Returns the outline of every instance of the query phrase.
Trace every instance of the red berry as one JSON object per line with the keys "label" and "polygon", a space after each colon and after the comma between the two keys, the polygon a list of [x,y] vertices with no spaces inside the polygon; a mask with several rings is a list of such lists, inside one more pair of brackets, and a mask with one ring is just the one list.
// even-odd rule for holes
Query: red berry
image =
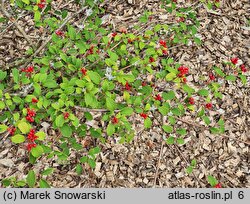
{"label": "red berry", "polygon": [[237,58],[232,58],[231,61],[235,66],[237,64],[239,59]]}
{"label": "red berry", "polygon": [[162,99],[163,98],[159,95],[161,94],[157,94],[154,98],[156,100],[161,101]]}
{"label": "red berry", "polygon": [[215,77],[212,72],[211,74],[210,72],[209,77],[211,81],[215,80]]}
{"label": "red berry", "polygon": [[142,83],[142,86],[146,86],[147,84],[144,80]]}
{"label": "red berry", "polygon": [[28,108],[27,107],[27,112],[28,116],[32,117],[36,116],[36,112],[32,109],[32,110]]}
{"label": "red berry", "polygon": [[219,183],[215,185],[214,188],[222,188],[222,185]]}
{"label": "red berry", "polygon": [[67,112],[66,112],[63,114],[64,118],[64,119],[68,119],[68,118],[70,114]]}
{"label": "red berry", "polygon": [[30,152],[32,149],[32,148],[36,147],[36,144],[34,143],[28,143],[30,144],[26,144],[28,145],[26,146],[28,151]]}
{"label": "red berry", "polygon": [[125,87],[126,90],[130,91],[131,89],[131,87],[128,82],[126,82]]}
{"label": "red berry", "polygon": [[185,18],[184,17],[180,17],[177,21],[178,22],[184,22],[185,20]]}
{"label": "red berry", "polygon": [[84,68],[82,68],[81,71],[84,76],[86,76],[87,72],[88,71]]}
{"label": "red berry", "polygon": [[168,55],[168,53],[166,49],[162,50],[163,55]]}
{"label": "red berry", "polygon": [[133,40],[129,38],[128,41],[128,43],[132,43],[133,41]]}
{"label": "red berry", "polygon": [[144,118],[145,119],[149,116],[145,113],[140,113],[140,116]]}
{"label": "red berry", "polygon": [[114,117],[113,117],[111,122],[114,124],[117,124],[119,122],[118,118]]}
{"label": "red berry", "polygon": [[38,101],[38,99],[34,98],[32,98],[32,103],[37,103]]}
{"label": "red berry", "polygon": [[41,9],[43,9],[45,6],[46,5],[42,3],[38,3],[37,6]]}
{"label": "red berry", "polygon": [[115,32],[111,34],[113,38],[114,37],[117,35],[117,32]]}
{"label": "red berry", "polygon": [[35,135],[35,130],[33,129],[31,129],[27,137],[31,142],[34,142],[37,138],[38,140],[38,136]]}
{"label": "red berry", "polygon": [[184,83],[188,82],[187,81],[187,80],[184,76],[182,79],[183,84]]}
{"label": "red berry", "polygon": [[152,57],[150,57],[149,60],[150,63],[155,62],[155,59]]}
{"label": "red berry", "polygon": [[208,109],[211,109],[212,107],[212,103],[208,103],[204,106]]}
{"label": "red berry", "polygon": [[57,36],[61,36],[61,37],[65,34],[61,31],[59,30],[56,30],[55,33]]}
{"label": "red berry", "polygon": [[240,67],[241,71],[243,72],[247,72],[247,70],[244,64],[243,63]]}
{"label": "red berry", "polygon": [[194,105],[195,103],[194,98],[192,97],[189,98],[189,103],[190,105]]}
{"label": "red berry", "polygon": [[10,127],[7,129],[10,134],[10,135],[14,135],[16,130],[16,128],[14,127]]}
{"label": "red berry", "polygon": [[167,41],[161,40],[159,42],[161,46],[163,46],[165,49],[167,47],[166,42]]}

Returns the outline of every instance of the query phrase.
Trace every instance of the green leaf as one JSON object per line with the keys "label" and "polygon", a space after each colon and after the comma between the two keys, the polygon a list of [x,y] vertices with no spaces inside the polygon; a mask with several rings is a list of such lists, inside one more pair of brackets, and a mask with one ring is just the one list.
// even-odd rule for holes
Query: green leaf
{"label": "green leaf", "polygon": [[52,174],[54,170],[54,168],[48,168],[44,170],[41,174],[44,176],[46,176]]}
{"label": "green leaf", "polygon": [[[247,82],[247,79],[245,75],[239,75],[240,78],[244,86]],[[0,107],[0,109],[1,109],[1,108]]]}
{"label": "green leaf", "polygon": [[114,111],[116,107],[116,103],[115,102],[112,98],[108,97],[106,97],[106,105],[108,109],[108,110],[113,111]]}
{"label": "green leaf", "polygon": [[76,173],[79,175],[81,175],[83,171],[82,165],[78,164],[77,163],[76,169]]}
{"label": "green leaf", "polygon": [[172,73],[168,73],[166,76],[166,80],[168,81],[172,81],[175,77],[176,79],[176,74],[171,72]]}
{"label": "green leaf", "polygon": [[15,135],[11,137],[11,141],[16,144],[23,143],[25,141],[25,137],[22,135],[18,134],[16,135]]}
{"label": "green leaf", "polygon": [[31,149],[31,154],[36,158],[40,157],[43,153],[43,149],[42,146],[39,145]]}
{"label": "green leaf", "polygon": [[198,91],[198,94],[202,96],[208,96],[209,95],[209,91],[205,89],[202,89]]}
{"label": "green leaf", "polygon": [[184,144],[184,139],[182,138],[177,138],[177,143],[181,145]]}
{"label": "green leaf", "polygon": [[0,133],[1,133],[5,132],[8,128],[8,126],[2,124],[1,126],[0,124]]}
{"label": "green leaf", "polygon": [[56,88],[58,85],[55,80],[46,80],[43,85],[48,88]]}
{"label": "green leaf", "polygon": [[213,187],[217,184],[218,184],[218,183],[217,179],[210,175],[206,177],[208,178],[207,179],[210,185]]}
{"label": "green leaf", "polygon": [[89,158],[88,161],[88,163],[92,169],[94,169],[96,165],[96,162],[92,159]]}
{"label": "green leaf", "polygon": [[213,67],[215,71],[219,76],[224,77],[225,75],[221,69],[217,67]]}
{"label": "green leaf", "polygon": [[110,136],[114,134],[115,132],[115,125],[111,123],[109,123],[107,127],[107,135]]}
{"label": "green leaf", "polygon": [[92,94],[88,93],[86,93],[84,97],[85,99],[86,106],[92,106],[92,104],[94,101],[94,96]]}
{"label": "green leaf", "polygon": [[177,128],[176,133],[177,133],[181,135],[182,135],[182,136],[187,134],[186,129],[182,128],[178,129]]}
{"label": "green leaf", "polygon": [[236,77],[233,75],[229,75],[225,77],[226,80],[231,81],[236,81]]}
{"label": "green leaf", "polygon": [[82,163],[86,163],[88,161],[88,157],[86,156],[84,156],[80,158],[80,162]]}
{"label": "green leaf", "polygon": [[39,184],[40,188],[51,188],[51,187],[46,180],[42,179],[40,179]]}
{"label": "green leaf", "polygon": [[72,26],[68,26],[68,34],[70,38],[70,39],[75,40],[76,38],[76,31]]}
{"label": "green leaf", "polygon": [[169,146],[170,145],[174,144],[175,138],[172,136],[171,136],[167,138],[166,142]]}
{"label": "green leaf", "polygon": [[65,121],[63,116],[61,113],[60,115],[56,117],[55,121],[55,125],[58,127],[62,127],[64,123],[64,121]]}
{"label": "green leaf", "polygon": [[23,0],[21,1],[28,5],[30,4],[30,0]]}
{"label": "green leaf", "polygon": [[187,95],[190,96],[195,92],[195,90],[186,84],[185,83],[182,87],[185,92],[189,94]]}
{"label": "green leaf", "polygon": [[174,91],[170,91],[166,93],[164,92],[162,95],[163,99],[166,100],[171,100],[175,98],[175,92]]}
{"label": "green leaf", "polygon": [[45,139],[46,135],[46,133],[41,131],[38,132],[34,135],[38,136],[38,139],[37,140],[43,141]]}
{"label": "green leaf", "polygon": [[190,174],[193,172],[193,168],[194,167],[191,166],[187,167],[186,171],[189,175]]}
{"label": "green leaf", "polygon": [[209,118],[206,116],[201,117],[203,118],[203,119],[207,126],[208,125],[211,123]]}
{"label": "green leaf", "polygon": [[20,122],[18,125],[19,130],[24,134],[28,133],[30,131],[31,127],[28,123],[24,122]]}
{"label": "green leaf", "polygon": [[84,112],[84,114],[85,118],[89,121],[94,119],[93,118],[92,114],[88,112]]}
{"label": "green leaf", "polygon": [[0,70],[0,81],[5,79],[7,75],[7,72],[5,71]]}
{"label": "green leaf", "polygon": [[89,155],[92,155],[93,156],[101,152],[101,149],[97,146],[98,147],[91,148],[89,151]]}
{"label": "green leaf", "polygon": [[181,115],[181,113],[179,109],[178,108],[174,108],[172,109],[171,110],[171,111],[174,115],[179,116]]}
{"label": "green leaf", "polygon": [[168,133],[172,133],[173,131],[173,127],[168,125],[163,125],[162,127],[164,131]]}
{"label": "green leaf", "polygon": [[14,82],[17,83],[18,83],[19,77],[19,72],[15,67],[12,71],[13,77]]}
{"label": "green leaf", "polygon": [[40,21],[41,17],[41,15],[40,11],[35,11],[34,15],[34,19],[36,23],[37,22]]}
{"label": "green leaf", "polygon": [[152,122],[150,118],[146,118],[144,121],[144,127],[146,128],[150,128],[152,126]]}
{"label": "green leaf", "polygon": [[100,84],[101,80],[101,78],[99,74],[97,72],[89,71],[88,74],[91,80],[92,81],[96,84],[98,84],[96,85]]}
{"label": "green leaf", "polygon": [[28,173],[26,180],[29,187],[32,188],[35,186],[36,182],[36,176],[34,171],[32,170],[31,169]]}
{"label": "green leaf", "polygon": [[2,101],[0,101],[0,110],[3,110],[5,107],[5,103]]}
{"label": "green leaf", "polygon": [[133,108],[129,107],[124,107],[126,108],[121,109],[120,113],[125,116],[129,116],[132,115],[133,111],[134,112]]}
{"label": "green leaf", "polygon": [[70,137],[72,135],[72,131],[71,127],[67,124],[63,125],[60,129],[61,132],[64,137]]}

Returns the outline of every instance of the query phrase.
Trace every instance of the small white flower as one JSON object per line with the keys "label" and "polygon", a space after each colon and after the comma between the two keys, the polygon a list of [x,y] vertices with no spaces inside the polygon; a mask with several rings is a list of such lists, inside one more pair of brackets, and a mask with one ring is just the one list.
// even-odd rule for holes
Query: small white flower
{"label": "small white flower", "polygon": [[218,82],[220,85],[224,83],[224,79],[220,79],[219,77]]}
{"label": "small white flower", "polygon": [[93,10],[91,8],[86,10],[86,15],[89,16],[93,13]]}
{"label": "small white flower", "polygon": [[169,111],[168,116],[173,116],[173,114],[174,113],[170,112]]}
{"label": "small white flower", "polygon": [[112,72],[112,68],[108,67],[106,69],[106,73],[111,73]]}
{"label": "small white flower", "polygon": [[150,108],[150,111],[154,111],[153,112],[157,109],[153,104]]}
{"label": "small white flower", "polygon": [[110,74],[105,74],[105,76],[106,76],[108,80],[113,80],[115,77]]}
{"label": "small white flower", "polygon": [[197,33],[198,34],[193,35],[196,37],[200,39],[202,39],[202,35]]}
{"label": "small white flower", "polygon": [[224,114],[226,112],[222,109],[220,109],[217,111],[221,114]]}

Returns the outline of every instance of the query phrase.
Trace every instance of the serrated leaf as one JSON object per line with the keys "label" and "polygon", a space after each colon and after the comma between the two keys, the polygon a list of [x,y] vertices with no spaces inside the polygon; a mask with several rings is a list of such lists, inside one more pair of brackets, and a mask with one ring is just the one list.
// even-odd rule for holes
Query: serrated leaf
{"label": "serrated leaf", "polygon": [[42,146],[39,145],[31,149],[31,154],[36,158],[40,157],[43,153],[43,149]]}
{"label": "serrated leaf", "polygon": [[54,170],[54,168],[48,168],[44,170],[44,172],[43,170],[41,174],[44,176],[46,176],[52,174]]}
{"label": "serrated leaf", "polygon": [[115,101],[111,98],[110,97],[106,97],[106,103],[107,109],[111,111],[115,110],[116,106],[116,105]]}
{"label": "serrated leaf", "polygon": [[18,134],[16,135],[15,135],[11,137],[11,141],[16,144],[23,143],[25,141],[25,137],[22,135]]}
{"label": "serrated leaf", "polygon": [[93,170],[96,166],[96,162],[94,160],[89,158],[88,161],[88,163]]}
{"label": "serrated leaf", "polygon": [[81,175],[83,171],[82,165],[78,164],[77,163],[76,169],[76,173],[79,175]]}
{"label": "serrated leaf", "polygon": [[170,91],[168,92],[164,92],[162,95],[163,99],[166,100],[171,100],[175,98],[175,92],[174,91]]}
{"label": "serrated leaf", "polygon": [[72,134],[72,129],[68,124],[64,124],[60,129],[61,132],[64,137],[70,137]]}
{"label": "serrated leaf", "polygon": [[202,89],[198,91],[198,94],[202,96],[208,96],[209,95],[209,91],[205,89]]}
{"label": "serrated leaf", "polygon": [[231,81],[236,81],[236,77],[233,75],[229,75],[225,77],[226,80]]}
{"label": "serrated leaf", "polygon": [[168,73],[165,78],[166,78],[167,81],[172,81],[175,77],[176,79],[176,74],[171,72],[172,73]]}
{"label": "serrated leaf", "polygon": [[35,186],[36,182],[36,176],[34,171],[32,170],[31,169],[28,173],[26,180],[29,187],[32,188]]}
{"label": "serrated leaf", "polygon": [[168,133],[172,133],[173,131],[173,127],[168,125],[163,125],[162,127],[164,131]]}
{"label": "serrated leaf", "polygon": [[24,134],[28,133],[30,131],[31,127],[29,124],[23,121],[23,122],[18,123],[18,127],[20,131]]}
{"label": "serrated leaf", "polygon": [[217,184],[218,184],[218,183],[217,179],[210,175],[206,177],[208,178],[207,179],[210,185],[213,187]]}
{"label": "serrated leaf", "polygon": [[170,145],[174,144],[175,140],[175,138],[171,136],[167,138],[166,142],[169,146]]}
{"label": "serrated leaf", "polygon": [[65,121],[64,122],[64,118],[62,114],[60,114],[60,115],[56,117],[55,121],[55,125],[58,127],[62,127]]}
{"label": "serrated leaf", "polygon": [[38,139],[37,140],[43,141],[45,139],[46,135],[46,133],[41,131],[38,132],[34,135],[38,136]]}
{"label": "serrated leaf", "polygon": [[115,132],[115,125],[111,123],[109,123],[107,127],[107,135],[110,136],[114,134]]}
{"label": "serrated leaf", "polygon": [[126,108],[121,109],[120,113],[125,116],[129,116],[134,112],[133,108],[129,107],[124,107]]}
{"label": "serrated leaf", "polygon": [[152,122],[150,118],[146,118],[144,121],[144,127],[148,129],[149,128],[152,126]]}
{"label": "serrated leaf", "polygon": [[4,133],[3,132],[7,131],[8,127],[8,126],[1,124],[0,127],[0,133]]}
{"label": "serrated leaf", "polygon": [[177,138],[177,143],[181,145],[185,143],[184,139],[182,138]]}
{"label": "serrated leaf", "polygon": [[40,179],[39,184],[40,188],[50,188],[51,187],[46,180],[42,179]]}
{"label": "serrated leaf", "polygon": [[101,78],[99,74],[97,72],[89,71],[88,74],[91,80],[92,81],[96,84],[100,84],[101,80]]}

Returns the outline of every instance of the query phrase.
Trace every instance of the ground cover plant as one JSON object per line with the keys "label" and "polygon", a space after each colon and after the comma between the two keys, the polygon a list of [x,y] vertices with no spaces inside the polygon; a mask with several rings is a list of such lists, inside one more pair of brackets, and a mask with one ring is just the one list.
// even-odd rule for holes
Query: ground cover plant
{"label": "ground cover plant", "polygon": [[[35,29],[46,30],[44,40],[36,45],[30,44],[26,50],[26,58],[18,60],[9,67],[4,67],[0,71],[0,125],[1,141],[11,141],[13,146],[26,152],[22,158],[27,164],[26,173],[22,179],[13,176],[0,179],[3,187],[52,187],[47,177],[52,176],[57,166],[61,165],[65,168],[71,165],[78,178],[88,169],[89,173],[95,170],[97,157],[103,152],[102,148],[111,138],[115,138],[117,144],[130,144],[138,134],[134,126],[139,123],[144,125],[144,131],[149,132],[155,125],[155,121],[160,129],[161,145],[170,148],[175,148],[179,151],[179,147],[185,145],[193,130],[200,132],[206,131],[225,140],[233,140],[248,147],[250,142],[228,136],[225,121],[224,112],[220,107],[226,94],[223,90],[226,85],[237,84],[241,86],[249,86],[249,69],[247,63],[237,55],[227,56],[227,60],[222,60],[217,64],[207,68],[206,75],[197,75],[184,63],[180,63],[172,53],[173,48],[193,44],[198,47],[204,44],[199,35],[200,21],[197,16],[197,7],[202,7],[212,11],[220,6],[220,1],[198,1],[190,6],[186,6],[177,1],[167,0],[161,1],[161,5],[165,12],[173,17],[172,21],[167,23],[163,20],[156,20],[153,12],[145,11],[131,27],[123,27],[116,29],[111,25],[105,23],[105,8],[100,6],[103,2],[90,0],[73,2],[77,5],[77,12],[71,13],[65,9],[53,11],[53,0],[15,0],[17,1],[2,1],[2,22],[12,21],[26,41],[30,42],[28,35],[9,13],[10,10],[32,16]],[[194,177],[199,184],[199,178],[195,175],[194,171],[198,164],[195,157],[189,161],[185,160],[184,168],[187,177]],[[207,187],[228,187],[213,175],[207,175]],[[36,166],[44,159],[56,164],[37,171]],[[154,185],[157,185],[158,167],[154,179]],[[78,17],[79,21],[77,25],[72,22]],[[189,80],[194,77],[199,80]],[[93,120],[98,125],[93,125]]]}

